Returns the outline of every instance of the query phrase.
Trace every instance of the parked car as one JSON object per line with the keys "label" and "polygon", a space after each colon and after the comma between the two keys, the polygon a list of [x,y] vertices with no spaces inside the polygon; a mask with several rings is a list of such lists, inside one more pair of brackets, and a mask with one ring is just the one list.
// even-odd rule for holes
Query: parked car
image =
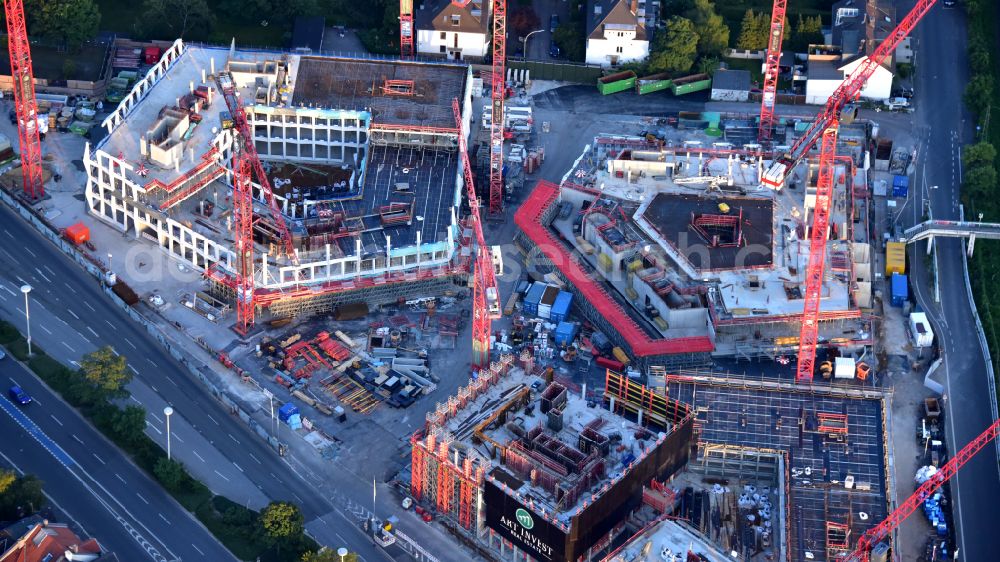
{"label": "parked car", "polygon": [[554,33],[559,25],[559,16],[553,13],[550,17],[550,27],[549,32]]}
{"label": "parked car", "polygon": [[28,393],[24,391],[20,386],[15,385],[9,388],[9,395],[12,400],[17,403],[21,405],[27,405],[31,403],[32,399]]}
{"label": "parked car", "polygon": [[0,349],[0,360],[6,358],[6,353],[4,350]]}
{"label": "parked car", "polygon": [[561,51],[557,44],[554,41],[550,43],[550,54],[551,58],[559,58],[561,54]]}

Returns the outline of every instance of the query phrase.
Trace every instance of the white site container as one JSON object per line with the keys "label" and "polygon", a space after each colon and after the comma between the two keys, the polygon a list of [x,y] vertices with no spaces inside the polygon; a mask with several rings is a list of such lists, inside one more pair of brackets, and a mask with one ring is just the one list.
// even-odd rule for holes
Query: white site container
{"label": "white site container", "polygon": [[921,312],[915,312],[910,314],[909,319],[911,336],[917,348],[929,347],[933,344],[934,334],[930,324],[925,313]]}
{"label": "white site container", "polygon": [[835,359],[834,378],[838,379],[855,378],[856,366],[854,358],[843,357],[839,357]]}

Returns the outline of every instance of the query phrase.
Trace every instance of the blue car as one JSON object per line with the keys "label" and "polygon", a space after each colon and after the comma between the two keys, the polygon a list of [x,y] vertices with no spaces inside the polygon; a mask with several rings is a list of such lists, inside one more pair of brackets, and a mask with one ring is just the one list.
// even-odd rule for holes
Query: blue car
{"label": "blue car", "polygon": [[27,405],[31,403],[32,399],[29,394],[20,387],[16,385],[9,388],[9,395],[13,401],[21,405]]}

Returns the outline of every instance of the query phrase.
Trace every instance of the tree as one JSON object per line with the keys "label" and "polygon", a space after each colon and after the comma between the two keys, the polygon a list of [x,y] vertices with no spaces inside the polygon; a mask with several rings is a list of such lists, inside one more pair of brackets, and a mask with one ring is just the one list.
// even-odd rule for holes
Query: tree
{"label": "tree", "polygon": [[110,397],[120,397],[125,395],[124,387],[132,380],[132,375],[127,366],[126,358],[116,354],[110,346],[106,346],[84,356],[81,362],[81,370],[85,378],[101,393]]}
{"label": "tree", "polygon": [[995,199],[996,195],[996,187],[998,178],[996,169],[992,166],[978,166],[966,171],[964,178],[963,187],[964,194],[974,201],[984,202],[985,199]]}
{"label": "tree", "polygon": [[991,72],[992,64],[990,49],[988,43],[981,34],[973,34],[968,37],[969,41],[968,46],[968,57],[970,70],[974,74],[979,74]]}
{"label": "tree", "polygon": [[174,492],[181,491],[185,486],[188,477],[182,464],[173,460],[161,457],[154,466],[153,471],[154,475],[161,484],[168,490]]}
{"label": "tree", "polygon": [[971,146],[966,147],[962,160],[967,170],[977,166],[992,166],[996,158],[997,153],[995,148],[991,143],[983,141]]}
{"label": "tree", "polygon": [[553,35],[553,40],[557,45],[567,59],[574,61],[582,62],[586,56],[585,40],[579,26],[569,22],[559,25]]}
{"label": "tree", "polygon": [[42,481],[32,475],[26,475],[15,479],[4,491],[0,493],[0,520],[16,520],[36,512],[44,506],[45,500],[42,490]]}
{"label": "tree", "polygon": [[768,37],[770,30],[770,17],[766,14],[756,14],[752,9],[748,9],[745,14],[741,24],[740,33],[737,42],[737,48],[747,50],[761,50],[767,48]]}
{"label": "tree", "polygon": [[[222,0],[218,5],[218,13],[247,22],[270,25],[290,22],[297,16],[308,16],[319,15],[323,11],[318,0]],[[354,2],[366,10],[371,10],[376,14],[380,14],[382,6],[393,2]]]}
{"label": "tree", "polygon": [[145,35],[154,38],[162,39],[185,38],[207,38],[213,30],[216,20],[215,15],[205,0],[145,0],[143,4],[143,15],[142,28]]}
{"label": "tree", "polygon": [[658,34],[649,58],[650,72],[688,72],[693,65],[697,56],[698,35],[691,20],[674,15],[667,23],[663,33]]}
{"label": "tree", "polygon": [[989,107],[992,101],[994,87],[993,76],[990,74],[977,74],[972,76],[966,86],[963,99],[967,107],[974,110],[978,110]]}
{"label": "tree", "polygon": [[264,534],[272,544],[280,549],[281,545],[293,544],[302,538],[304,530],[304,517],[296,505],[285,502],[272,502],[261,511],[259,518],[259,522]]}
{"label": "tree", "polygon": [[145,437],[146,413],[144,407],[129,405],[123,410],[118,410],[112,420],[112,430],[126,442],[133,443]]}
{"label": "tree", "polygon": [[698,36],[697,53],[701,55],[718,56],[728,47],[730,31],[723,19],[715,10],[715,5],[709,0],[695,0],[692,8],[686,16],[694,23],[694,29]]}
{"label": "tree", "polygon": [[541,23],[539,16],[531,6],[519,7],[513,10],[509,16],[507,22],[510,29],[515,31],[515,37],[523,37],[533,31],[540,29]]}
{"label": "tree", "polygon": [[31,32],[64,44],[75,51],[85,42],[96,37],[101,18],[100,12],[94,0],[35,0],[26,8],[26,12],[31,14],[28,20],[32,22]]}
{"label": "tree", "polygon": [[17,477],[16,472],[4,469],[0,469],[0,495],[4,494],[16,481]]}

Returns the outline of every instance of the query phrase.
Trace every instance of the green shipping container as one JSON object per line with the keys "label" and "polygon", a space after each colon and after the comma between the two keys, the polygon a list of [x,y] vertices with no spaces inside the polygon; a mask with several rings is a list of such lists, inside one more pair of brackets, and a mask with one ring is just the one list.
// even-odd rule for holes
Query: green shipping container
{"label": "green shipping container", "polygon": [[683,95],[707,89],[711,86],[711,77],[707,74],[698,74],[680,78],[674,80],[671,87],[673,95]]}
{"label": "green shipping container", "polygon": [[672,85],[672,81],[669,77],[669,73],[659,73],[637,79],[637,91],[639,95],[642,95],[659,91],[670,89]]}
{"label": "green shipping container", "polygon": [[607,95],[624,91],[634,88],[636,83],[636,74],[632,71],[627,71],[610,75],[598,79],[597,87],[602,95]]}

